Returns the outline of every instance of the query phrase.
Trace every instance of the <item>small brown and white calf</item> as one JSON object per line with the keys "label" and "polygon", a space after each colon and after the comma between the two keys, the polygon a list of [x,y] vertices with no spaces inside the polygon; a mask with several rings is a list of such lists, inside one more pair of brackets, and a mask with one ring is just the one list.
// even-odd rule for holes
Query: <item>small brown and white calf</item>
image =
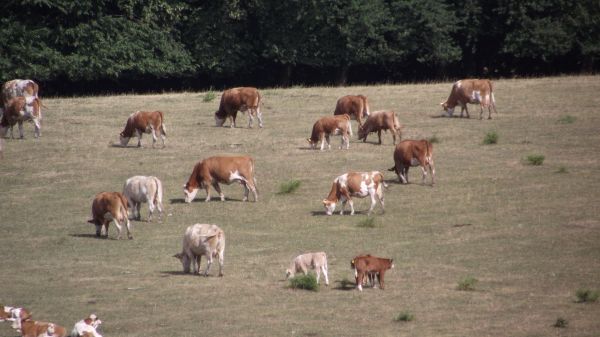
{"label": "small brown and white calf", "polygon": [[29,319],[32,317],[30,313],[26,309],[7,306],[0,306],[0,322],[7,321],[12,321],[12,328],[20,332],[21,330],[21,321]]}
{"label": "small brown and white calf", "polygon": [[22,326],[21,333],[23,337],[38,337],[42,336],[65,337],[67,336],[67,332],[65,328],[59,325],[52,323],[47,322],[35,321],[30,319],[22,321]]}
{"label": "small brown and white calf", "polygon": [[142,203],[147,202],[149,210],[149,217],[148,221],[151,222],[153,213],[155,209],[158,209],[159,215],[159,222],[161,218],[163,210],[162,202],[163,190],[161,181],[157,177],[151,176],[134,176],[128,179],[127,179],[123,187],[123,194],[127,200],[128,204],[128,207],[132,209],[132,218],[139,220],[141,219],[140,209]]}
{"label": "small brown and white calf", "polygon": [[338,99],[334,113],[334,115],[339,115],[348,114],[351,118],[357,120],[360,129],[361,125],[362,127],[363,119],[368,117],[370,113],[369,109],[368,100],[366,96],[362,95],[348,95],[342,97]]}
{"label": "small brown and white calf", "polygon": [[248,156],[214,156],[204,159],[196,164],[193,171],[184,187],[185,203],[191,203],[200,188],[205,188],[207,195],[205,201],[207,202],[211,200],[210,191],[210,185],[219,193],[221,201],[225,201],[225,197],[219,185],[220,182],[228,185],[238,181],[244,187],[244,197],[242,201],[248,201],[249,191],[253,191],[254,201],[257,201],[258,193],[257,194],[256,180],[254,176],[254,160]]}
{"label": "small brown and white calf", "polygon": [[363,140],[365,143],[369,133],[373,132],[377,132],[380,146],[382,144],[381,135],[381,130],[391,130],[393,138],[393,144],[397,143],[396,142],[396,134],[400,140],[401,136],[401,126],[396,115],[393,111],[384,111],[382,110],[373,112],[359,129],[358,138]]}
{"label": "small brown and white calf", "polygon": [[454,109],[458,104],[461,108],[461,113],[460,117],[463,117],[463,111],[467,112],[465,117],[470,118],[467,106],[467,104],[480,104],[480,119],[483,119],[483,109],[488,108],[488,119],[491,119],[491,108],[497,113],[494,96],[492,81],[485,79],[464,79],[458,81],[453,84],[450,95],[446,101],[441,103],[440,104],[448,116],[452,116],[454,112]]}
{"label": "small brown and white calf", "polygon": [[128,118],[124,129],[120,134],[120,142],[122,146],[127,146],[130,139],[134,135],[138,137],[138,147],[141,147],[141,141],[143,133],[148,133],[152,134],[153,142],[152,147],[154,148],[157,138],[157,132],[159,132],[162,142],[163,148],[165,147],[166,129],[164,122],[163,112],[159,111],[138,111],[131,114]]}
{"label": "small brown and white calf", "polygon": [[329,286],[328,276],[327,255],[323,252],[316,252],[314,253],[306,253],[298,256],[294,258],[289,267],[286,271],[286,278],[294,277],[295,273],[301,272],[305,275],[307,275],[309,269],[312,269],[316,271],[317,285],[319,282],[321,273],[323,273],[325,281],[326,286]]}
{"label": "small brown and white calf", "polygon": [[423,139],[421,140],[405,140],[396,145],[394,153],[394,159],[395,165],[388,171],[394,171],[398,176],[399,182],[406,184],[408,183],[408,171],[411,166],[420,166],[423,172],[422,181],[424,185],[427,173],[427,169],[429,169],[431,176],[431,185],[434,186],[435,170],[433,158],[433,145],[427,140]]}
{"label": "small brown and white calf", "polygon": [[344,115],[322,117],[313,126],[311,137],[307,139],[312,149],[316,149],[318,142],[321,141],[321,146],[320,150],[323,151],[325,146],[326,141],[328,149],[330,149],[330,134],[336,135],[341,134],[342,138],[341,150],[344,146],[349,149],[349,135],[352,136],[352,132],[349,115],[343,114]]}
{"label": "small brown and white calf", "polygon": [[192,267],[193,274],[200,273],[201,256],[207,257],[207,266],[203,276],[207,276],[213,261],[214,256],[218,258],[220,267],[219,276],[223,276],[224,251],[225,247],[225,234],[217,225],[211,224],[194,224],[186,229],[183,239],[183,243],[182,252],[174,255],[177,258],[181,261],[185,273],[190,273],[190,263]]}
{"label": "small brown and white calf", "polygon": [[114,222],[118,231],[117,239],[121,239],[121,224],[124,223],[126,224],[128,238],[132,240],[131,227],[128,217],[128,206],[126,198],[120,192],[101,192],[96,195],[92,204],[92,219],[87,222],[94,224],[96,228],[96,236],[101,237],[103,226],[105,230],[105,237],[108,237],[108,229],[110,222]]}
{"label": "small brown and white calf", "polygon": [[261,96],[258,90],[253,87],[240,87],[230,89],[224,91],[221,97],[219,108],[214,114],[216,126],[222,126],[228,117],[231,121],[231,128],[235,128],[235,122],[238,110],[242,112],[248,111],[248,115],[249,119],[248,126],[250,129],[252,126],[254,116],[258,117],[259,127],[263,128],[262,114],[260,110]]}
{"label": "small brown and white calf", "polygon": [[366,275],[370,274],[374,274],[378,275],[379,283],[381,289],[384,289],[384,275],[386,270],[394,268],[393,259],[381,258],[369,255],[362,256],[358,256],[352,259],[351,266],[354,270],[355,274],[355,280],[358,291],[362,291],[362,287],[363,281]]}
{"label": "small brown and white calf", "polygon": [[376,199],[379,200],[383,213],[384,209],[384,198],[383,187],[387,186],[384,181],[383,174],[377,171],[370,172],[349,172],[339,176],[334,181],[331,190],[327,198],[323,200],[323,204],[326,210],[326,214],[331,215],[335,210],[337,202],[342,201],[340,215],[343,215],[346,203],[349,203],[351,210],[351,215],[355,213],[353,205],[352,197],[364,198],[370,195],[371,201],[371,205],[368,212],[369,215],[376,205]]}
{"label": "small brown and white calf", "polygon": [[24,138],[23,127],[23,121],[32,121],[34,124],[34,137],[37,138],[41,136],[41,124],[42,116],[41,107],[42,105],[40,99],[36,97],[27,97],[19,96],[10,99],[6,102],[0,123],[0,137],[4,137],[8,129],[10,129],[11,137],[13,139],[13,134],[12,130],[14,125],[18,124],[20,136],[21,139]]}

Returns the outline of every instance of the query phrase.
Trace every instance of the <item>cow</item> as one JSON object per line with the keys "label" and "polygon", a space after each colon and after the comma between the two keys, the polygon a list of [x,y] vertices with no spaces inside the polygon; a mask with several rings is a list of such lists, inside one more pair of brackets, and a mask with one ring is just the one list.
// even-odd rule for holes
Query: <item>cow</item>
{"label": "cow", "polygon": [[41,136],[41,126],[42,114],[41,110],[42,104],[40,99],[36,97],[29,97],[19,96],[10,99],[5,103],[4,112],[0,121],[0,137],[5,137],[8,129],[10,129],[11,134],[11,138],[14,138],[12,130],[14,125],[18,124],[20,136],[21,140],[24,138],[23,127],[23,121],[32,121],[34,124],[34,137],[37,138]]}
{"label": "cow", "polygon": [[70,336],[73,337],[103,337],[95,330],[100,326],[102,322],[95,314],[91,314],[87,317],[77,322],[74,326]]}
{"label": "cow", "polygon": [[21,330],[21,321],[29,319],[32,317],[30,312],[24,308],[20,308],[7,306],[0,306],[0,322],[5,321],[12,321],[12,328],[20,332]]}
{"label": "cow", "polygon": [[405,140],[396,145],[394,152],[394,167],[387,170],[394,171],[398,176],[399,182],[406,184],[408,183],[408,171],[411,166],[420,166],[423,173],[422,180],[422,184],[425,184],[427,169],[431,172],[431,185],[434,186],[435,170],[433,158],[433,146],[428,140],[422,139],[420,140]]}
{"label": "cow", "polygon": [[1,104],[3,105],[7,102],[12,98],[20,96],[31,97],[38,97],[39,87],[37,83],[32,80],[27,79],[25,80],[20,79],[16,79],[5,82],[2,86],[1,91]]}
{"label": "cow", "polygon": [[141,147],[141,141],[143,133],[152,133],[153,141],[152,147],[154,148],[157,140],[157,132],[159,132],[162,142],[163,148],[165,147],[166,129],[164,122],[164,116],[162,111],[136,111],[129,116],[124,129],[120,134],[120,140],[121,146],[126,147],[131,137],[136,136],[138,137],[138,147]]}
{"label": "cow", "polygon": [[343,114],[344,115],[333,116],[329,116],[321,118],[316,122],[314,123],[312,131],[311,137],[307,139],[312,149],[316,149],[318,142],[321,141],[321,146],[320,150],[323,151],[326,141],[328,149],[330,149],[330,135],[332,134],[336,135],[341,134],[342,138],[341,150],[344,146],[349,149],[349,135],[352,136],[352,132],[349,115]]}
{"label": "cow", "polygon": [[45,336],[62,337],[66,337],[67,333],[65,328],[59,325],[52,323],[47,322],[35,321],[31,319],[21,321],[22,326],[21,333],[23,337],[36,337]]}
{"label": "cow", "polygon": [[294,277],[295,273],[301,272],[305,275],[307,275],[308,269],[312,269],[316,271],[317,285],[319,282],[321,271],[324,275],[326,287],[329,285],[328,274],[327,257],[324,252],[316,252],[314,253],[306,253],[298,256],[294,258],[289,267],[286,271],[286,278]]}
{"label": "cow", "polygon": [[492,81],[485,79],[464,79],[458,81],[453,84],[450,95],[445,102],[440,103],[446,114],[451,117],[454,112],[454,108],[459,104],[461,108],[461,119],[465,110],[466,114],[466,118],[470,118],[467,106],[467,104],[480,104],[480,119],[483,119],[483,109],[488,108],[488,119],[491,119],[491,108],[497,114],[493,89]]}
{"label": "cow", "polygon": [[363,122],[363,118],[368,117],[370,113],[369,109],[368,100],[366,96],[360,95],[348,95],[342,97],[338,99],[334,113],[334,115],[340,115],[347,114],[353,119],[357,120],[359,128],[361,127]]}
{"label": "cow", "polygon": [[201,257],[204,256],[207,258],[207,266],[203,275],[207,277],[214,258],[218,257],[220,269],[219,276],[223,277],[224,250],[225,248],[225,234],[216,224],[195,224],[188,227],[185,232],[183,239],[182,252],[174,255],[174,257],[180,260],[182,264],[184,273],[189,273],[191,263],[193,274],[200,274]]}
{"label": "cow", "polygon": [[382,144],[381,135],[381,130],[391,130],[393,138],[393,144],[397,143],[396,142],[396,136],[397,134],[400,141],[401,137],[401,131],[402,125],[400,124],[396,115],[393,111],[385,111],[381,110],[372,112],[364,124],[359,128],[358,135],[359,140],[362,139],[365,143],[369,133],[373,132],[377,132],[379,141],[378,144],[380,145]]}
{"label": "cow", "polygon": [[110,222],[114,222],[118,231],[117,239],[121,239],[121,224],[125,223],[126,225],[128,238],[133,239],[130,222],[128,218],[128,204],[126,198],[120,192],[101,192],[96,195],[92,204],[92,219],[88,220],[88,222],[94,224],[96,228],[96,236],[100,238],[103,226],[105,230],[105,237],[108,237],[108,229]]}
{"label": "cow", "polygon": [[157,209],[159,213],[159,222],[162,217],[163,208],[162,201],[163,192],[162,183],[157,177],[151,176],[134,176],[128,179],[127,179],[123,187],[123,194],[128,203],[128,208],[131,208],[130,218],[141,220],[140,208],[142,203],[147,202],[149,210],[149,216],[148,221],[151,222],[154,210]]}
{"label": "cow", "polygon": [[356,286],[359,291],[363,291],[362,290],[363,281],[366,275],[373,273],[378,275],[379,283],[381,289],[384,289],[384,275],[386,270],[394,268],[393,259],[382,258],[369,255],[365,255],[363,256],[358,256],[354,257],[351,261],[351,267],[354,269]]}
{"label": "cow", "polygon": [[242,201],[248,201],[249,190],[253,192],[255,203],[257,200],[258,196],[254,174],[254,160],[248,156],[215,156],[204,159],[196,164],[193,171],[184,187],[185,203],[191,203],[200,188],[204,188],[207,195],[205,201],[207,202],[211,200],[210,189],[211,185],[219,194],[221,201],[225,201],[225,197],[221,190],[219,183],[223,183],[228,185],[234,182],[240,182],[244,189],[244,197]]}
{"label": "cow", "polygon": [[340,214],[343,215],[346,203],[349,203],[351,210],[350,215],[354,215],[355,211],[353,205],[352,197],[364,198],[370,195],[371,201],[371,205],[368,212],[369,215],[376,205],[376,199],[378,200],[384,213],[384,197],[383,188],[388,186],[385,184],[383,174],[377,171],[371,171],[369,172],[349,172],[336,177],[333,183],[329,195],[322,201],[327,215],[331,215],[335,210],[337,202],[341,200],[342,204]]}
{"label": "cow", "polygon": [[255,115],[258,119],[260,129],[263,127],[262,114],[260,110],[261,96],[258,90],[253,87],[238,87],[226,90],[222,94],[218,110],[215,112],[214,116],[217,127],[222,127],[228,117],[231,122],[230,127],[235,129],[235,122],[238,111],[244,112],[248,111],[248,115],[249,119],[248,123],[248,127],[252,129],[253,119]]}

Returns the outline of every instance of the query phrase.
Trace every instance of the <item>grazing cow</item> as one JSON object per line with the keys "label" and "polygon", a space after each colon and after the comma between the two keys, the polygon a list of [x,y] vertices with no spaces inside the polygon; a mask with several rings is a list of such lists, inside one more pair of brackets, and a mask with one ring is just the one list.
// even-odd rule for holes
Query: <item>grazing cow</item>
{"label": "grazing cow", "polygon": [[396,134],[400,140],[401,136],[401,126],[396,115],[393,111],[376,111],[371,114],[363,125],[359,129],[358,138],[363,140],[365,143],[369,133],[373,132],[377,132],[380,146],[382,144],[381,135],[381,130],[391,130],[393,138],[393,144],[397,143],[396,142]]}
{"label": "grazing cow", "polygon": [[0,322],[5,321],[12,321],[12,328],[20,332],[21,330],[21,321],[29,319],[32,317],[30,313],[26,309],[7,306],[0,306],[0,318]]}
{"label": "grazing cow", "polygon": [[490,80],[470,79],[458,80],[453,84],[450,95],[445,102],[440,103],[447,115],[451,117],[454,113],[454,109],[458,104],[461,108],[461,119],[463,116],[463,111],[466,111],[466,117],[470,118],[467,106],[467,104],[480,104],[480,119],[483,119],[483,109],[488,108],[488,119],[491,119],[491,108],[497,113],[494,96],[492,83]]}
{"label": "grazing cow", "polygon": [[422,181],[424,185],[427,173],[427,169],[429,169],[431,176],[431,185],[434,186],[435,172],[433,157],[433,146],[428,140],[423,139],[421,140],[405,140],[396,145],[394,153],[394,159],[395,165],[388,171],[394,171],[398,176],[399,182],[406,184],[408,183],[408,171],[411,166],[420,166],[423,172]]}
{"label": "grazing cow", "polygon": [[393,259],[381,258],[369,255],[362,256],[358,256],[352,259],[351,266],[354,270],[355,274],[355,280],[358,291],[362,291],[363,281],[366,275],[373,273],[378,275],[379,283],[381,289],[384,289],[384,277],[385,271],[389,269],[394,268]]}
{"label": "grazing cow", "polygon": [[159,213],[159,222],[161,218],[163,210],[162,202],[163,190],[161,181],[157,177],[151,176],[134,176],[126,180],[123,189],[123,194],[127,200],[128,204],[128,207],[132,209],[130,216],[137,220],[141,220],[141,212],[140,214],[141,203],[147,202],[149,210],[149,217],[148,221],[151,222],[154,210],[157,208]]}
{"label": "grazing cow", "polygon": [[244,112],[248,111],[249,120],[248,123],[248,127],[252,129],[253,118],[255,115],[258,119],[260,129],[263,127],[262,114],[260,110],[261,96],[258,90],[253,87],[239,87],[230,89],[224,91],[221,97],[219,108],[214,115],[216,126],[221,127],[228,117],[231,121],[231,128],[235,128],[235,122],[238,111]]}
{"label": "grazing cow", "polygon": [[294,277],[295,273],[301,272],[306,276],[309,268],[316,271],[317,285],[319,282],[321,272],[323,273],[325,280],[326,287],[329,285],[328,277],[328,273],[327,258],[325,252],[318,252],[314,253],[308,253],[297,256],[291,263],[289,267],[286,271],[286,278]]}
{"label": "grazing cow", "polygon": [[134,135],[138,137],[138,147],[141,147],[141,141],[143,133],[148,133],[152,134],[153,140],[152,146],[154,149],[157,138],[156,133],[159,131],[162,142],[163,148],[165,147],[166,129],[164,122],[163,112],[159,111],[136,111],[129,116],[124,129],[120,134],[120,142],[122,146],[127,146],[130,139]]}
{"label": "grazing cow", "polygon": [[368,101],[366,96],[360,95],[348,95],[342,97],[338,99],[334,113],[334,115],[340,115],[347,114],[353,119],[357,120],[360,129],[362,125],[363,118],[367,118],[370,115]]}
{"label": "grazing cow", "polygon": [[207,195],[205,201],[207,202],[211,200],[210,191],[210,185],[219,193],[221,201],[225,201],[225,197],[221,190],[219,183],[223,183],[228,185],[234,182],[240,182],[244,189],[244,197],[242,201],[247,201],[250,189],[253,193],[255,202],[258,196],[254,174],[254,160],[248,156],[237,156],[233,157],[227,156],[215,156],[204,159],[196,164],[188,181],[184,186],[185,202],[190,203],[192,202],[200,188],[205,188]]}
{"label": "grazing cow", "polygon": [[27,97],[19,96],[10,99],[5,103],[4,112],[0,121],[0,137],[4,137],[8,129],[10,128],[11,134],[11,138],[13,138],[13,134],[12,129],[14,125],[18,123],[20,138],[24,138],[23,127],[23,121],[33,121],[34,125],[34,137],[37,138],[41,136],[41,125],[42,115],[41,108],[42,104],[40,99],[36,97]]}
{"label": "grazing cow", "polygon": [[108,237],[108,228],[111,221],[114,221],[118,231],[117,239],[121,239],[121,224],[124,223],[126,224],[128,238],[132,240],[131,227],[128,217],[128,204],[126,198],[120,192],[101,192],[96,195],[92,204],[92,219],[87,221],[96,225],[96,236],[100,237],[102,232],[102,228],[105,227],[105,237]]}
{"label": "grazing cow", "polygon": [[1,104],[5,104],[7,102],[12,98],[20,96],[30,97],[38,97],[39,88],[38,84],[33,81],[28,79],[25,80],[19,79],[9,81],[5,82],[2,86],[1,93]]}
{"label": "grazing cow", "polygon": [[321,141],[321,151],[324,151],[325,142],[327,142],[328,149],[330,149],[330,135],[333,134],[335,135],[342,134],[342,142],[340,149],[344,147],[349,148],[349,135],[352,136],[352,132],[349,115],[345,114],[343,115],[322,117],[313,126],[311,137],[307,139],[312,149],[316,149],[318,142]]}
{"label": "grazing cow", "polygon": [[66,337],[67,333],[65,328],[59,325],[53,323],[36,321],[29,319],[22,321],[22,329],[21,333],[23,337],[36,337],[45,336],[62,337]]}
{"label": "grazing cow", "polygon": [[102,322],[94,313],[84,319],[77,322],[74,326],[70,336],[73,337],[102,337],[96,330]]}
{"label": "grazing cow", "polygon": [[189,273],[191,262],[193,274],[200,273],[201,257],[204,256],[207,258],[207,266],[203,276],[208,276],[209,271],[214,257],[218,257],[220,267],[219,276],[223,277],[224,250],[225,248],[225,234],[217,225],[211,224],[194,224],[186,229],[183,239],[183,243],[182,252],[174,255],[177,258],[181,261],[184,273]]}
{"label": "grazing cow", "polygon": [[351,196],[362,198],[370,196],[371,200],[371,205],[368,212],[369,215],[374,208],[376,203],[376,198],[381,203],[382,213],[384,210],[384,195],[382,186],[387,187],[384,181],[383,174],[377,171],[371,171],[369,172],[349,172],[339,176],[334,181],[331,190],[328,196],[323,202],[327,215],[331,215],[335,210],[337,202],[341,200],[342,204],[340,214],[343,215],[346,203],[349,203],[351,210],[351,216],[355,213]]}

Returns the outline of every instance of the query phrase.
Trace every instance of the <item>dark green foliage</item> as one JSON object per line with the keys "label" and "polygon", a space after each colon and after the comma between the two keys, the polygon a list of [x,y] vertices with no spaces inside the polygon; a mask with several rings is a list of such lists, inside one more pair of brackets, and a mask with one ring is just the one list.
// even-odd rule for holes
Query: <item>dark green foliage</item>
{"label": "dark green foliage", "polygon": [[415,319],[414,314],[413,314],[409,311],[404,311],[400,313],[394,318],[394,321],[399,322],[409,322]]}
{"label": "dark green foliage", "polygon": [[212,102],[216,97],[216,96],[215,92],[211,91],[208,91],[203,97],[203,102]]}
{"label": "dark green foliage", "polygon": [[596,302],[597,300],[600,296],[600,292],[588,289],[580,289],[576,291],[577,302],[580,303]]}
{"label": "dark green foliage", "polygon": [[565,115],[567,116],[561,116],[563,117],[559,118],[558,122],[562,124],[571,124],[575,122],[576,118],[576,117],[569,115]]}
{"label": "dark green foliage", "polygon": [[315,274],[310,273],[306,275],[302,274],[297,275],[290,279],[290,283],[289,287],[295,289],[302,289],[306,290],[319,291],[319,285],[317,284],[317,280]]}
{"label": "dark green foliage", "polygon": [[435,135],[434,135],[428,139],[430,143],[434,144],[436,143],[440,143],[440,142],[439,138]]}
{"label": "dark green foliage", "polygon": [[468,276],[458,282],[457,290],[468,291],[473,291],[475,290],[475,286],[478,282],[478,279],[474,278],[475,277]]}
{"label": "dark green foliage", "polygon": [[483,143],[484,144],[488,145],[495,144],[498,142],[498,134],[494,131],[489,131],[484,138]]}
{"label": "dark green foliage", "polygon": [[526,161],[529,165],[538,166],[542,165],[545,159],[545,156],[543,155],[533,154],[535,155],[530,155],[526,157]]}
{"label": "dark green foliage", "polygon": [[553,326],[557,328],[566,328],[568,325],[568,320],[565,319],[561,317],[558,317],[556,321]]}
{"label": "dark green foliage", "polygon": [[298,180],[292,180],[281,184],[279,190],[279,194],[288,194],[292,193],[297,190],[300,186],[302,181]]}

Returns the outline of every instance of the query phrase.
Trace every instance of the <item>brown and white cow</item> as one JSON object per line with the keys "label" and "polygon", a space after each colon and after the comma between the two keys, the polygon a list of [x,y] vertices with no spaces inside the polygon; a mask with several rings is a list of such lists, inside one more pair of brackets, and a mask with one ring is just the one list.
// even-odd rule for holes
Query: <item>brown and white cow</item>
{"label": "brown and white cow", "polygon": [[26,97],[22,96],[18,96],[10,99],[5,103],[4,112],[0,121],[0,137],[5,137],[9,128],[11,132],[11,138],[13,138],[12,128],[16,124],[18,124],[20,136],[21,139],[24,138],[23,127],[23,121],[32,121],[34,124],[34,137],[37,138],[41,136],[41,125],[42,115],[41,108],[42,104],[39,98],[30,96]]}
{"label": "brown and white cow", "polygon": [[188,203],[192,202],[200,188],[205,188],[207,195],[205,201],[207,202],[211,200],[210,191],[210,185],[219,193],[221,201],[225,201],[225,197],[219,185],[220,182],[228,185],[238,181],[244,187],[244,197],[242,201],[248,201],[249,191],[253,191],[254,201],[257,201],[258,193],[257,194],[256,180],[254,176],[254,159],[248,156],[215,156],[204,159],[196,164],[193,171],[184,187],[185,202]]}
{"label": "brown and white cow", "polygon": [[7,321],[12,321],[12,328],[20,332],[21,330],[21,321],[29,319],[32,317],[30,312],[23,308],[14,307],[6,306],[0,306],[0,322]]}
{"label": "brown and white cow", "polygon": [[7,102],[12,98],[20,96],[31,97],[38,97],[39,88],[38,84],[33,81],[28,79],[24,80],[20,79],[16,79],[5,82],[2,86],[1,91],[1,104],[3,105]]}
{"label": "brown and white cow", "polygon": [[321,141],[321,146],[320,150],[323,151],[326,143],[329,150],[331,148],[330,143],[330,134],[337,135],[341,134],[342,138],[341,150],[344,146],[347,150],[349,147],[349,135],[352,136],[352,132],[349,115],[343,114],[344,115],[332,116],[327,116],[319,119],[313,126],[311,137],[307,139],[312,149],[316,149],[318,142]]}
{"label": "brown and white cow", "polygon": [[497,113],[495,102],[492,81],[485,79],[464,79],[458,81],[453,84],[450,95],[445,102],[440,103],[446,114],[451,117],[454,113],[454,109],[457,105],[461,107],[461,113],[460,117],[463,117],[463,111],[466,111],[466,117],[470,118],[467,106],[467,104],[480,104],[480,119],[483,119],[483,109],[488,108],[488,119],[491,119],[491,108]]}
{"label": "brown and white cow", "polygon": [[319,282],[321,273],[323,273],[325,281],[326,286],[329,286],[328,273],[327,257],[325,252],[316,252],[314,253],[307,253],[299,255],[290,263],[289,267],[286,271],[286,278],[294,277],[295,274],[301,272],[305,275],[307,275],[309,269],[315,270],[316,274],[317,285]]}
{"label": "brown and white cow", "polygon": [[351,118],[357,120],[360,129],[361,125],[362,127],[363,119],[368,117],[370,113],[369,108],[368,100],[366,96],[362,95],[348,95],[342,97],[338,99],[334,113],[334,115],[339,115],[348,114]]}
{"label": "brown and white cow", "polygon": [[376,205],[376,199],[379,200],[383,213],[384,209],[384,198],[383,187],[387,187],[384,181],[383,174],[377,171],[369,172],[349,172],[339,176],[334,181],[331,190],[327,198],[322,201],[327,215],[331,215],[335,210],[337,202],[342,201],[340,215],[343,215],[346,203],[349,202],[352,216],[355,212],[353,205],[352,197],[364,198],[370,195],[371,201],[371,205],[368,212],[369,215]]}
{"label": "brown and white cow", "polygon": [[133,239],[130,222],[128,218],[128,204],[126,198],[120,192],[101,192],[96,195],[92,204],[92,219],[87,222],[94,224],[96,228],[96,236],[101,237],[103,226],[105,230],[105,237],[108,237],[108,229],[110,222],[114,222],[118,231],[117,239],[121,239],[121,224],[125,223],[126,225],[128,238]]}
{"label": "brown and white cow", "polygon": [[394,159],[395,165],[388,171],[394,171],[398,176],[399,182],[406,184],[408,183],[408,171],[411,166],[420,166],[423,173],[422,182],[424,185],[428,168],[431,174],[431,185],[434,186],[435,170],[433,158],[433,146],[428,140],[422,139],[420,140],[405,140],[396,145],[394,152]]}
{"label": "brown and white cow", "polygon": [[29,319],[21,321],[22,326],[21,333],[23,337],[38,337],[42,336],[65,337],[67,336],[67,332],[65,328],[59,325],[53,323],[36,321]]}
{"label": "brown and white cow", "polygon": [[194,224],[186,229],[183,239],[183,243],[182,252],[173,256],[182,262],[183,270],[186,274],[190,272],[190,263],[192,266],[192,272],[195,274],[200,272],[201,257],[204,256],[207,258],[207,266],[203,276],[208,276],[209,271],[214,257],[218,258],[220,267],[219,276],[223,276],[224,251],[225,247],[225,234],[217,225],[211,224]]}
{"label": "brown and white cow", "polygon": [[248,111],[248,115],[249,119],[248,123],[248,127],[252,129],[253,119],[255,115],[258,119],[260,129],[263,127],[262,114],[260,110],[261,96],[258,90],[253,87],[238,87],[230,89],[224,91],[221,97],[219,108],[214,115],[216,126],[222,126],[227,118],[231,119],[231,128],[235,128],[235,122],[238,111],[244,112]]}
{"label": "brown and white cow", "polygon": [[163,112],[159,111],[136,111],[129,116],[124,129],[120,134],[120,142],[122,146],[127,146],[130,139],[134,135],[138,137],[138,147],[141,147],[142,133],[148,133],[152,134],[153,142],[152,146],[154,149],[157,138],[157,132],[159,132],[162,142],[163,148],[165,147],[166,129],[164,122]]}
{"label": "brown and white cow", "polygon": [[384,290],[384,275],[387,270],[394,268],[393,259],[382,258],[369,255],[355,256],[351,261],[351,266],[354,270],[355,274],[355,280],[358,291],[362,291],[363,281],[367,275],[374,274],[378,276],[380,288]]}
{"label": "brown and white cow", "polygon": [[380,146],[382,144],[381,135],[381,130],[391,130],[393,138],[393,144],[397,143],[396,142],[396,135],[400,140],[401,136],[401,130],[402,126],[399,121],[394,111],[387,111],[382,110],[371,113],[370,115],[363,125],[359,129],[358,136],[359,140],[362,139],[365,143],[369,133],[373,132],[377,132]]}

